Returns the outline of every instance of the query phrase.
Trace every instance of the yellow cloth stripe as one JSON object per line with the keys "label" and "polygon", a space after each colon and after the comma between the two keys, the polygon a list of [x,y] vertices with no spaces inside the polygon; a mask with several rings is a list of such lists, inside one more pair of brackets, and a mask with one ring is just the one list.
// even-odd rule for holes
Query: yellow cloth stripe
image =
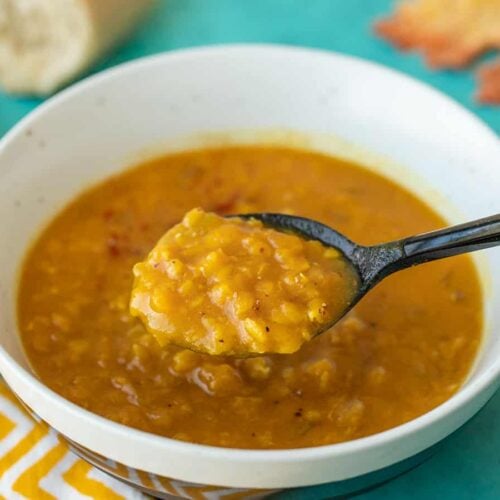
{"label": "yellow cloth stripe", "polygon": [[82,494],[95,499],[104,500],[124,500],[124,497],[114,492],[102,483],[94,479],[87,477],[87,473],[92,469],[92,466],[82,460],[77,460],[72,467],[63,474],[65,481]]}
{"label": "yellow cloth stripe", "polygon": [[13,490],[28,498],[35,498],[38,500],[57,500],[53,495],[47,492],[40,487],[39,483],[44,476],[65,456],[68,451],[67,446],[60,441],[56,446],[52,448],[42,457],[23,472],[17,479],[13,485]]}
{"label": "yellow cloth stripe", "polygon": [[4,439],[16,426],[16,424],[6,416],[0,413],[0,440]]}
{"label": "yellow cloth stripe", "polygon": [[20,406],[21,403],[8,387],[3,383],[0,383],[0,394],[7,399],[12,402],[17,406]]}
{"label": "yellow cloth stripe", "polygon": [[42,439],[48,434],[49,430],[47,426],[42,424],[36,424],[31,431],[27,434],[10,450],[2,457],[0,459],[0,479],[6,471],[30,450]]}
{"label": "yellow cloth stripe", "polygon": [[129,478],[129,472],[127,468],[123,464],[117,463],[115,462],[113,466],[110,466],[108,463],[109,470],[114,471],[118,476],[126,478]]}
{"label": "yellow cloth stripe", "polygon": [[266,491],[270,491],[272,490],[253,489],[251,490],[246,490],[241,492],[231,493],[227,494],[229,495],[224,495],[221,497],[225,500],[239,500],[248,498],[249,496],[261,494]]}
{"label": "yellow cloth stripe", "polygon": [[154,484],[149,475],[145,472],[138,470],[137,471],[137,475],[143,486],[148,488],[150,489],[154,489]]}
{"label": "yellow cloth stripe", "polygon": [[207,492],[221,490],[221,487],[204,485],[200,487],[196,486],[182,486],[183,491],[187,494],[188,498],[195,500],[204,500],[207,498],[205,494]]}
{"label": "yellow cloth stripe", "polygon": [[172,486],[171,481],[170,479],[165,478],[161,477],[157,477],[158,481],[165,490],[166,491],[174,496],[178,494],[177,490]]}

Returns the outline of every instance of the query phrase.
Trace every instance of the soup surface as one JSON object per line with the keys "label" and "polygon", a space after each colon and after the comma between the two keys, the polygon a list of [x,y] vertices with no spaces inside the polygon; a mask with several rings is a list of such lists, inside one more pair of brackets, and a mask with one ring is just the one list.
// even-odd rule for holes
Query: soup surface
{"label": "soup surface", "polygon": [[356,271],[337,249],[326,247],[318,241],[308,241],[295,234],[286,234],[264,226],[258,219],[226,218],[196,208],[187,213],[181,222],[169,230],[160,240],[145,260],[134,266],[135,281],[132,291],[130,306],[131,314],[140,318],[161,346],[171,344],[214,355],[231,355],[246,357],[250,354],[275,353],[287,354],[297,351],[303,343],[311,339],[320,329],[324,330],[343,314],[358,290],[358,279]]}
{"label": "soup surface", "polygon": [[298,352],[239,359],[216,357],[172,347],[162,347],[129,312],[133,265],[144,258],[162,235],[196,205],[221,214],[265,211],[292,213],[321,220],[362,244],[372,244],[442,227],[445,223],[432,210],[401,187],[356,165],[315,153],[287,148],[250,146],[191,151],[158,158],[112,178],[80,195],[43,231],[26,258],[19,289],[18,315],[23,342],[32,367],[45,384],[80,406],[121,423],[177,439],[228,447],[253,448],[288,448],[321,445],[353,439],[388,429],[425,413],[451,396],[459,387],[471,367],[481,339],[481,292],[476,271],[469,256],[460,256],[409,269],[387,278],[364,298],[347,317],[329,331],[305,344]]}

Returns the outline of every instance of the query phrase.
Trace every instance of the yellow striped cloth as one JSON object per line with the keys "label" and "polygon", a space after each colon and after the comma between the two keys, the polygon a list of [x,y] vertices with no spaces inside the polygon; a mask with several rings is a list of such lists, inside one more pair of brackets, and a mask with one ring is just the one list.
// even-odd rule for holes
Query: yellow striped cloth
{"label": "yellow striped cloth", "polygon": [[73,454],[65,443],[60,440],[55,432],[42,422],[37,422],[27,413],[4,383],[0,380],[0,498],[11,500],[23,499],[36,500],[81,499],[118,500],[146,500],[146,496],[101,472]]}

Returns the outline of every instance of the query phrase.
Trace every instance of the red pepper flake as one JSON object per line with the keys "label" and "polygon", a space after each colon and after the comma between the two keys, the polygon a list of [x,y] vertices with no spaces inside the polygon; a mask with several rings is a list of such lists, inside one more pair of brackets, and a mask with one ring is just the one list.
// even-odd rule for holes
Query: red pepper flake
{"label": "red pepper flake", "polygon": [[112,219],[115,214],[114,210],[110,209],[107,209],[103,211],[102,216],[105,221],[108,221]]}
{"label": "red pepper flake", "polygon": [[107,242],[106,242],[109,254],[113,257],[117,257],[120,255],[121,251],[119,247],[118,240],[115,236],[110,236],[107,240]]}
{"label": "red pepper flake", "polygon": [[239,200],[240,196],[238,193],[234,193],[225,200],[218,203],[214,205],[213,210],[214,211],[218,213],[226,213],[231,211],[234,207],[237,201]]}

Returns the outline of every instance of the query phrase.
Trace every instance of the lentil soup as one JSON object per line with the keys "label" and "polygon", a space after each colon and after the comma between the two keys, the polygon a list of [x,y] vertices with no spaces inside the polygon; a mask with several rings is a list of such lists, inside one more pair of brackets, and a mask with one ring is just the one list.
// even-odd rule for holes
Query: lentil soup
{"label": "lentil soup", "polygon": [[318,241],[307,241],[295,234],[286,234],[264,226],[260,221],[235,217],[225,218],[198,208],[187,213],[181,222],[167,231],[144,261],[134,265],[135,280],[131,297],[130,308],[132,315],[141,318],[145,326],[162,346],[172,344],[212,355],[231,355],[245,357],[252,354],[273,353],[287,354],[295,352],[321,329],[340,318],[358,290],[359,282],[356,271],[337,249],[326,247]]}
{"label": "lentil soup", "polygon": [[467,375],[480,345],[482,297],[478,277],[470,256],[460,256],[409,269],[387,278],[364,298],[340,323],[292,354],[275,354],[240,360],[213,356],[159,344],[129,312],[133,264],[144,259],[163,233],[181,220],[185,213],[196,206],[221,214],[269,211],[292,213],[322,221],[362,244],[373,244],[443,227],[444,221],[420,200],[396,184],[357,165],[317,153],[279,147],[242,146],[189,151],[160,157],[109,179],[81,194],[48,225],[33,245],[25,261],[19,288],[18,320],[24,346],[34,371],[46,385],[80,406],[121,423],[158,434],[192,442],[239,448],[290,448],[323,445],[354,439],[394,427],[425,413],[452,396]]}

